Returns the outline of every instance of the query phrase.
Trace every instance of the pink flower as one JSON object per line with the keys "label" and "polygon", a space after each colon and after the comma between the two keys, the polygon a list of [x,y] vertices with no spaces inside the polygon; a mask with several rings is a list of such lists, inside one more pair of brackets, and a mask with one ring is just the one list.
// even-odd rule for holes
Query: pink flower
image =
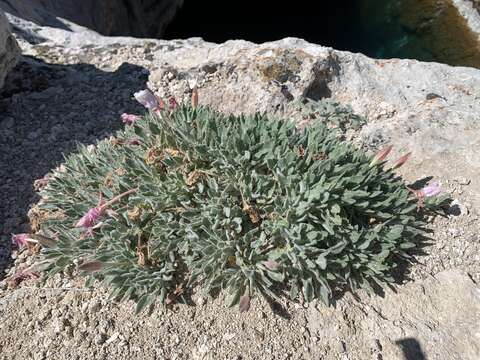
{"label": "pink flower", "polygon": [[433,183],[426,186],[422,189],[420,190],[423,196],[426,197],[431,197],[436,195],[440,193],[442,190],[438,183],[439,182],[433,182]]}
{"label": "pink flower", "polygon": [[372,160],[370,164],[371,168],[372,167],[382,162],[389,154],[393,148],[393,145],[390,145],[379,151]]}
{"label": "pink flower", "polygon": [[134,124],[133,123],[141,118],[140,116],[132,114],[123,113],[121,116],[121,118],[122,122],[128,125]]}
{"label": "pink flower", "polygon": [[134,93],[134,95],[135,99],[148,109],[154,111],[159,109],[160,108],[160,104],[157,98],[153,93],[153,92],[148,89],[147,89]]}
{"label": "pink flower", "polygon": [[12,234],[12,235],[11,239],[13,244],[14,244],[19,248],[21,248],[27,245],[28,243],[28,239],[27,241],[28,235],[29,234],[23,233],[19,234]]}
{"label": "pink flower", "polygon": [[102,207],[96,207],[88,210],[82,218],[76,223],[75,227],[82,227],[88,230],[92,228],[97,221],[100,216],[102,211]]}
{"label": "pink flower", "polygon": [[104,203],[102,200],[102,194],[100,194],[99,202],[97,207],[91,208],[86,212],[83,216],[75,225],[75,227],[80,228],[80,227],[86,229],[85,234],[92,236],[93,234],[93,228],[95,224],[99,218],[108,208],[121,199],[126,196],[137,191],[137,189],[130,189],[116,196],[108,201]]}
{"label": "pink flower", "polygon": [[140,141],[137,139],[133,139],[129,140],[128,144],[131,145],[136,145],[134,146],[139,145],[140,145]]}
{"label": "pink flower", "polygon": [[169,105],[169,109],[171,110],[175,109],[178,105],[178,104],[175,98],[173,97],[169,97],[168,99]]}

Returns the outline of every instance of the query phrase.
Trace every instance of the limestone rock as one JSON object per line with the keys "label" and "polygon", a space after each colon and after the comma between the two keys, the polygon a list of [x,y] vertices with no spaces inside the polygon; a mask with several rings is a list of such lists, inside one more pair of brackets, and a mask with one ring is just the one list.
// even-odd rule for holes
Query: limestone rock
{"label": "limestone rock", "polygon": [[453,5],[455,6],[460,14],[465,20],[467,24],[471,31],[477,34],[478,39],[480,42],[480,0],[452,0]]}
{"label": "limestone rock", "polygon": [[231,41],[218,45],[192,40],[182,43],[166,52],[169,42],[159,42],[157,50],[152,53],[150,83],[154,89],[181,97],[188,92],[188,78],[197,78],[201,91],[201,103],[208,104],[226,112],[245,112],[266,111],[289,115],[297,105],[296,101],[305,98],[316,100],[327,98],[352,106],[355,111],[369,119],[361,134],[361,143],[368,148],[377,148],[388,143],[394,144],[398,151],[413,151],[412,160],[406,169],[414,176],[429,174],[436,176],[454,177],[460,174],[472,179],[473,201],[480,206],[480,180],[477,175],[480,171],[480,161],[473,150],[480,147],[480,71],[474,68],[456,67],[434,63],[426,63],[413,60],[374,60],[363,55],[340,51],[308,43],[300,39],[288,38],[279,41],[257,45],[244,41]]}
{"label": "limestone rock", "polygon": [[132,0],[123,1],[119,0],[61,0],[48,0],[44,1],[32,0],[1,0],[0,7],[7,12],[20,18],[33,22],[37,25],[69,30],[69,21],[106,35],[126,35],[138,37],[160,37],[166,26],[173,18],[179,7],[183,4],[183,0],[148,0],[144,1]]}
{"label": "limestone rock", "polygon": [[0,89],[3,85],[5,76],[13,67],[16,63],[20,55],[20,50],[15,39],[11,33],[9,28],[9,24],[7,19],[4,13],[0,9]]}

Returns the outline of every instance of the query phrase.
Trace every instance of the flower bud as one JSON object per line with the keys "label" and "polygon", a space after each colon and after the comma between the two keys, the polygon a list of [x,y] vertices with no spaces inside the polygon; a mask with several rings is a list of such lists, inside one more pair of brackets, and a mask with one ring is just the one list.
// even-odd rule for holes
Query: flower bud
{"label": "flower bud", "polygon": [[169,109],[171,110],[175,109],[178,105],[178,104],[175,98],[173,97],[169,97],[168,99],[169,105]]}
{"label": "flower bud", "polygon": [[396,169],[400,167],[408,160],[411,155],[411,152],[410,152],[406,154],[397,159],[394,163],[392,167],[392,169]]}
{"label": "flower bud", "polygon": [[393,148],[393,145],[390,145],[386,147],[378,152],[372,160],[370,164],[370,167],[372,167],[384,161],[389,154]]}
{"label": "flower bud", "polygon": [[192,108],[196,108],[198,105],[198,91],[197,87],[194,87],[192,91],[191,103],[192,107]]}

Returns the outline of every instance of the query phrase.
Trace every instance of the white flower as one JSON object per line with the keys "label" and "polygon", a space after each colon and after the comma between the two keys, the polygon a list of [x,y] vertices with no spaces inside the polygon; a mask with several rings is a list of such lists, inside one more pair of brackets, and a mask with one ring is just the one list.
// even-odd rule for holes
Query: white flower
{"label": "white flower", "polygon": [[161,106],[160,105],[156,96],[148,89],[147,89],[134,93],[134,95],[135,99],[148,109],[153,111],[157,109]]}

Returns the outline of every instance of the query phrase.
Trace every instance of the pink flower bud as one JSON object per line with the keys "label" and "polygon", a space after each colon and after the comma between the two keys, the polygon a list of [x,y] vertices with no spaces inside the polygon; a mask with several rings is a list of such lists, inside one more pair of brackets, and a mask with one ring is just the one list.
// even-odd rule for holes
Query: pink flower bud
{"label": "pink flower bud", "polygon": [[169,97],[168,99],[169,105],[169,109],[171,110],[175,109],[178,105],[178,104],[175,98],[173,97]]}
{"label": "pink flower bud", "polygon": [[393,145],[390,145],[386,147],[378,152],[372,160],[370,164],[370,167],[372,167],[384,161],[389,154],[393,148]]}
{"label": "pink flower bud", "polygon": [[239,308],[240,312],[245,312],[249,310],[250,306],[250,298],[248,295],[244,295],[240,297],[239,304]]}
{"label": "pink flower bud", "polygon": [[134,93],[134,95],[135,99],[143,105],[143,106],[152,111],[158,110],[160,108],[160,104],[157,98],[153,93],[153,92],[148,89],[147,89]]}
{"label": "pink flower bud", "polygon": [[392,169],[396,169],[400,167],[408,160],[411,155],[411,152],[410,152],[406,154],[397,159],[394,163],[392,167]]}
{"label": "pink flower bud", "polygon": [[97,221],[101,214],[101,209],[100,207],[96,207],[88,210],[82,218],[76,223],[75,227],[82,227],[86,229],[91,229]]}
{"label": "pink flower bud", "polygon": [[133,123],[141,118],[140,116],[132,114],[123,113],[121,116],[121,118],[122,122],[128,125],[134,124]]}
{"label": "pink flower bud", "polygon": [[426,186],[422,189],[420,190],[423,196],[426,197],[431,197],[436,195],[440,193],[442,190],[438,183],[439,182],[433,182],[433,183]]}
{"label": "pink flower bud", "polygon": [[194,87],[192,91],[191,102],[192,108],[196,108],[198,105],[199,96],[198,95],[198,91],[197,87]]}

